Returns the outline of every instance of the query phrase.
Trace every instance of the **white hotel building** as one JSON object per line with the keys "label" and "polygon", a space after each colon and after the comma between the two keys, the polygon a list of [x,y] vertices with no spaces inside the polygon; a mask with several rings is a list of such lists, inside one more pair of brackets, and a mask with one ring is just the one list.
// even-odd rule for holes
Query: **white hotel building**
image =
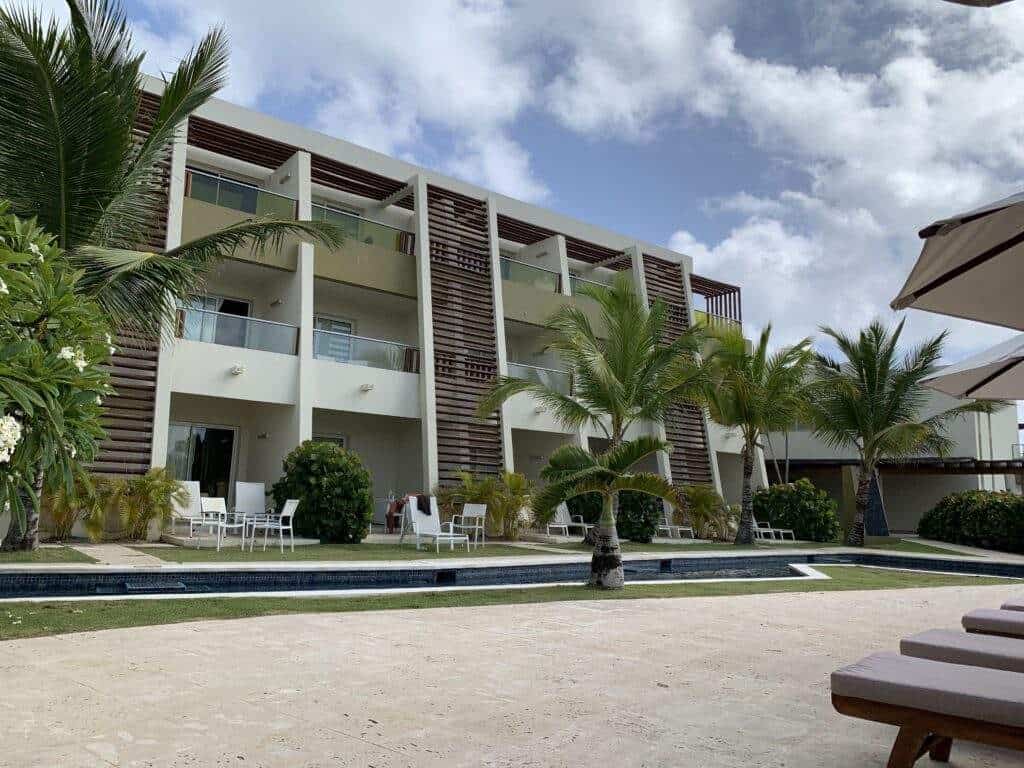
{"label": "white hotel building", "polygon": [[[545,319],[560,306],[573,303],[597,318],[596,304],[575,292],[585,281],[607,283],[617,271],[627,271],[643,297],[668,301],[676,329],[700,320],[702,312],[740,323],[740,288],[694,275],[692,259],[658,245],[637,240],[222,101],[213,101],[193,115],[177,141],[168,173],[168,207],[161,231],[169,248],[250,216],[263,214],[329,219],[344,228],[347,238],[337,251],[295,239],[262,253],[236,252],[178,314],[173,341],[151,350],[124,345],[113,366],[118,396],[108,401],[108,440],[94,469],[110,473],[138,473],[152,466],[171,465],[179,478],[199,480],[206,494],[230,496],[236,480],[272,482],[280,475],[283,457],[303,439],[337,440],[358,453],[373,475],[375,497],[432,487],[462,469],[482,474],[511,469],[535,479],[549,452],[567,442],[599,447],[600,433],[570,434],[526,395],[516,397],[488,420],[474,417],[479,396],[498,373],[545,379],[569,390],[572,376],[545,351]],[[644,425],[655,434],[664,432],[676,450],[657,461],[657,470],[676,483],[710,482],[731,497],[738,490],[739,446],[695,409],[679,409],[663,424]]]}

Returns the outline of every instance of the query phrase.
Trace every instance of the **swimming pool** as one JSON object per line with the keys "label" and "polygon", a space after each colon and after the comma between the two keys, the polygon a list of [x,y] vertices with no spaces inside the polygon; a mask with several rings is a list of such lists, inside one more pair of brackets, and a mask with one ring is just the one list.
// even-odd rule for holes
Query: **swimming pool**
{"label": "swimming pool", "polygon": [[[466,587],[472,588],[585,582],[589,574],[589,560],[492,565],[428,566],[387,565],[378,567],[331,565],[225,568],[82,569],[34,570],[0,569],[0,599],[83,597],[97,598],[162,595],[175,596],[252,593],[342,592],[356,590],[386,590]],[[937,572],[1024,578],[1024,564],[979,560],[961,560],[866,553],[751,555],[728,556],[643,557],[626,559],[624,566],[627,583],[727,579],[815,578],[812,572],[798,566],[833,565],[860,565]]]}

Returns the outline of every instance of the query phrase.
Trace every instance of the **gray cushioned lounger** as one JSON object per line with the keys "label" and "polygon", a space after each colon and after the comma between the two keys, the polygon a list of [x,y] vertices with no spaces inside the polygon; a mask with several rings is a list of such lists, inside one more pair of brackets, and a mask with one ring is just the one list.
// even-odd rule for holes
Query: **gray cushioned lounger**
{"label": "gray cushioned lounger", "polygon": [[1017,597],[1009,600],[1003,603],[1001,607],[1004,610],[1010,610],[1024,612],[1024,597]]}
{"label": "gray cushioned lounger", "polygon": [[971,633],[977,633],[1024,638],[1024,612],[992,609],[977,609],[963,616],[962,623],[964,629]]}
{"label": "gray cushioned lounger", "polygon": [[1011,638],[943,629],[933,629],[903,639],[900,644],[900,650],[903,655],[949,663],[1024,673],[1024,639]]}

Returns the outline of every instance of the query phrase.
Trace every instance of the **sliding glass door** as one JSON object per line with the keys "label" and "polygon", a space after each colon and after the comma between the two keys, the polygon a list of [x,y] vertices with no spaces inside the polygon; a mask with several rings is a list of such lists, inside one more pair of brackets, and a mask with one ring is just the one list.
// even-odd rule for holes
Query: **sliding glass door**
{"label": "sliding glass door", "polygon": [[236,463],[237,439],[237,429],[229,427],[177,422],[170,424],[168,446],[167,467],[176,479],[198,481],[202,495],[225,498],[230,503]]}

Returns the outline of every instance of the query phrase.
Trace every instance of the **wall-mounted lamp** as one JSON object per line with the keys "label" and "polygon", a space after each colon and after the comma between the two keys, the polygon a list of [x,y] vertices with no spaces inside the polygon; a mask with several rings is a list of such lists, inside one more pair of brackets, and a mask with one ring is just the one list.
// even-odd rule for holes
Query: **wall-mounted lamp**
{"label": "wall-mounted lamp", "polygon": [[537,407],[536,405],[534,410],[535,414],[542,414],[544,413],[546,409],[542,405],[538,405]]}
{"label": "wall-mounted lamp", "polygon": [[244,365],[236,364],[229,370],[233,376],[240,376],[246,373],[246,369]]}
{"label": "wall-mounted lamp", "polygon": [[360,392],[367,393],[374,390],[375,385],[371,383],[365,383],[360,386]]}
{"label": "wall-mounted lamp", "polygon": [[280,178],[278,183],[283,184],[287,183],[290,179],[291,178],[291,174],[290,173],[286,173]]}
{"label": "wall-mounted lamp", "polygon": [[275,307],[280,306],[283,302],[284,301],[280,298],[275,298],[270,302],[269,306],[271,307]]}
{"label": "wall-mounted lamp", "polygon": [[262,432],[257,434],[257,436],[256,436],[258,440],[264,440],[269,439],[270,435],[270,433],[266,432]]}

